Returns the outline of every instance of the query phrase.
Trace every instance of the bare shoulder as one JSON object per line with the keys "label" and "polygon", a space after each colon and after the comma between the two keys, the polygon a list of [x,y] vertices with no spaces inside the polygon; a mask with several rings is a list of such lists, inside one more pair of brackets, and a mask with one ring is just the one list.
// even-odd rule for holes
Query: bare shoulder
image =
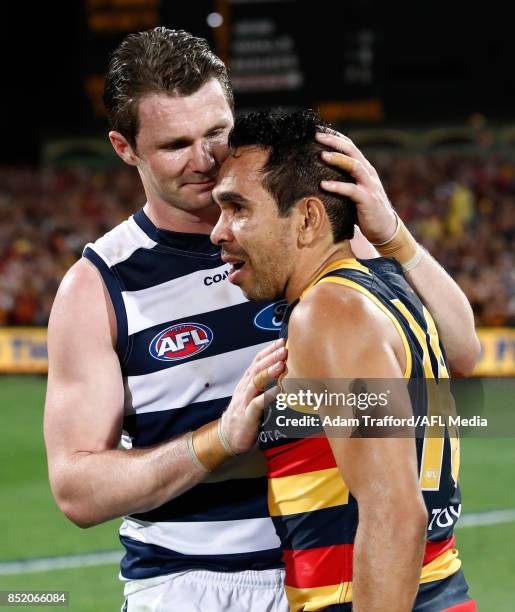
{"label": "bare shoulder", "polygon": [[80,297],[86,297],[92,292],[103,293],[103,283],[100,274],[92,264],[86,258],[82,258],[73,264],[62,279],[57,295],[60,299],[71,300]]}
{"label": "bare shoulder", "polygon": [[354,289],[334,283],[327,282],[319,284],[312,289],[293,311],[289,324],[289,335],[320,333],[331,335],[337,330],[340,337],[346,334],[350,334],[363,333],[364,327],[373,328],[378,325],[380,328],[384,322],[384,315],[370,299]]}
{"label": "bare shoulder", "polygon": [[390,354],[401,368],[405,361],[404,346],[398,332],[389,317],[370,299],[355,289],[338,284],[329,282],[319,284],[313,288],[293,311],[288,327],[289,369],[299,376],[305,375],[308,371],[319,377],[348,373],[365,375],[366,371],[381,370],[382,365],[378,362],[377,368],[368,368],[377,355]]}
{"label": "bare shoulder", "polygon": [[81,337],[81,343],[88,338],[94,339],[96,335],[108,341],[110,345],[114,346],[116,339],[116,319],[111,300],[100,275],[96,268],[87,260],[83,258],[75,263],[68,271],[61,282],[52,309],[49,322],[49,343],[51,344],[53,338],[64,333],[72,337]]}

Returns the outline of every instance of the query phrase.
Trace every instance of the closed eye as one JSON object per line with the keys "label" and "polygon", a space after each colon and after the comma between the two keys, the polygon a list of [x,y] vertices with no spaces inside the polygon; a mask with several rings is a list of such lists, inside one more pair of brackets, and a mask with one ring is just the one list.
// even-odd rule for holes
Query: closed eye
{"label": "closed eye", "polygon": [[225,128],[219,128],[210,132],[206,135],[208,138],[212,138],[216,137],[224,133]]}
{"label": "closed eye", "polygon": [[174,141],[165,145],[163,145],[162,149],[170,150],[174,151],[183,149],[189,146],[192,143],[186,140],[177,140],[179,141]]}

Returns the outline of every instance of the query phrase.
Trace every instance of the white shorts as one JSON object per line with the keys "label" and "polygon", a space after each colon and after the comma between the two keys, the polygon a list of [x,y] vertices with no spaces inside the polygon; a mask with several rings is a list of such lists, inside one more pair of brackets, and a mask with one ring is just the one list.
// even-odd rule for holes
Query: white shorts
{"label": "white shorts", "polygon": [[289,608],[284,589],[284,570],[280,569],[234,572],[188,571],[142,580],[131,580],[126,583],[124,591],[125,602],[121,612],[288,612]]}

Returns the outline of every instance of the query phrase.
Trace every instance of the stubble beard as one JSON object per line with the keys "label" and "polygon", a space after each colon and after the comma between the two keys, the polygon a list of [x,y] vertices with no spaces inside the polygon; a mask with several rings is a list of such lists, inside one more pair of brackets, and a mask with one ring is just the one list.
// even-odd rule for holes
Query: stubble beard
{"label": "stubble beard", "polygon": [[255,282],[247,289],[242,289],[243,293],[250,301],[259,302],[272,301],[282,297],[282,292],[278,289],[279,284],[277,281],[278,274],[274,274],[275,271],[279,272],[276,265],[274,265],[274,260],[270,258],[263,263],[262,269],[266,270],[266,275],[261,275],[259,282]]}

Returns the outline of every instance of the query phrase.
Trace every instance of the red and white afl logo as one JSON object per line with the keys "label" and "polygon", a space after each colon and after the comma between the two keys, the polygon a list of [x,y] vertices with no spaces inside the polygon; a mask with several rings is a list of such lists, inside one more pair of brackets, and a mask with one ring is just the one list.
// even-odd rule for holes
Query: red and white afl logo
{"label": "red and white afl logo", "polygon": [[174,325],[164,330],[154,337],[149,346],[149,352],[153,358],[163,361],[173,361],[186,359],[206,349],[211,343],[213,339],[213,331],[208,327],[201,324],[187,322]]}

